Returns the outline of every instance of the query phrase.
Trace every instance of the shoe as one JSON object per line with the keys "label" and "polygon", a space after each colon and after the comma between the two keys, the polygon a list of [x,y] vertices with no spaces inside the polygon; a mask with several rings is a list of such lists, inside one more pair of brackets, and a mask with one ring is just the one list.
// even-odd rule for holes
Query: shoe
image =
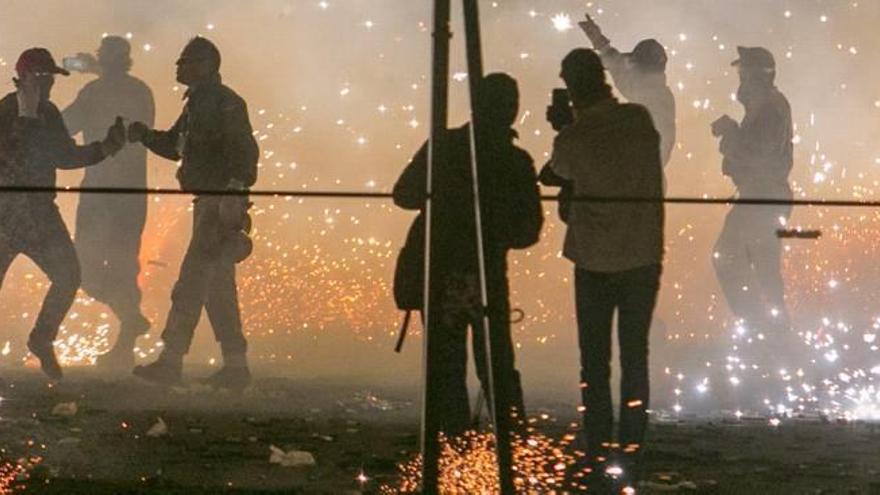
{"label": "shoe", "polygon": [[49,341],[40,342],[32,338],[28,340],[27,346],[30,352],[39,359],[40,363],[41,369],[49,378],[56,381],[60,381],[63,377],[63,372],[55,354],[53,343]]}
{"label": "shoe", "polygon": [[178,384],[182,381],[182,362],[178,363],[160,356],[160,358],[152,364],[139,366],[135,367],[133,371],[134,375],[146,381],[156,384],[166,386],[172,386]]}
{"label": "shoe", "polygon": [[102,370],[110,371],[129,370],[133,368],[135,361],[133,347],[128,345],[117,343],[110,351],[99,356],[96,361],[96,367]]}
{"label": "shoe", "polygon": [[152,323],[144,315],[139,314],[129,322],[124,322],[121,326],[121,335],[132,335],[138,337],[146,333],[150,330]]}
{"label": "shoe", "polygon": [[226,389],[236,391],[241,391],[248,387],[253,379],[247,366],[237,366],[233,367],[225,366],[220,370],[204,380],[204,384],[217,389]]}
{"label": "shoe", "polygon": [[119,338],[112,349],[108,352],[98,357],[96,361],[96,366],[100,369],[108,371],[128,370],[133,368],[135,361],[133,350],[135,346],[137,338],[149,331],[151,325],[150,321],[140,314],[129,322],[123,323],[121,329]]}

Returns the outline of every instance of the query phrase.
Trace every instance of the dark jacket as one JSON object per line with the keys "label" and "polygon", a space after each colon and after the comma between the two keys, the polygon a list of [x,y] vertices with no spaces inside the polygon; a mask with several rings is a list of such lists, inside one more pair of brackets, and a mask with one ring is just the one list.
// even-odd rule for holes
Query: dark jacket
{"label": "dark jacket", "polygon": [[724,157],[723,172],[734,181],[741,197],[753,199],[791,199],[792,191],[788,181],[793,167],[793,126],[790,104],[781,92],[773,87],[760,102],[747,106],[745,116],[739,127],[722,138],[720,148]]}
{"label": "dark jacket", "polygon": [[148,149],[165,158],[176,161],[182,160],[182,164],[177,173],[178,180],[183,190],[225,190],[233,178],[248,187],[253,186],[257,178],[257,163],[259,159],[259,150],[248,115],[246,102],[231,89],[222,84],[219,75],[214,80],[190,89],[186,94],[187,102],[181,116],[169,131],[151,131],[143,142]]}
{"label": "dark jacket", "polygon": [[612,97],[588,107],[576,109],[576,122],[562,131],[555,140],[551,167],[557,177],[573,183],[574,196],[592,198],[631,198],[658,201],[642,202],[598,202],[576,201],[572,203],[565,242],[564,255],[575,263],[578,268],[594,272],[609,273],[621,272],[663,263],[665,210],[662,202],[662,168],[659,149],[659,135],[646,108],[635,104],[620,104]]}
{"label": "dark jacket", "polygon": [[674,95],[668,85],[665,73],[661,72],[647,72],[627,63],[626,56],[622,54],[615,48],[609,46],[600,51],[603,63],[609,71],[620,94],[630,102],[639,104],[647,108],[660,135],[661,160],[664,167],[669,164],[676,142],[676,105]]}
{"label": "dark jacket", "polygon": [[[500,134],[484,138],[485,155],[481,161],[480,182],[483,227],[488,276],[506,277],[506,254],[511,249],[525,249],[537,243],[543,223],[543,215],[533,160],[526,151],[513,144],[513,130],[506,129]],[[475,218],[473,208],[473,191],[469,125],[448,132],[448,162],[436,169],[432,207],[432,234],[435,248],[434,257],[443,272],[476,273],[478,269]],[[427,142],[411,161],[394,187],[395,204],[408,210],[424,210],[426,203],[426,188],[428,149]]]}
{"label": "dark jacket", "polygon": [[[56,187],[56,169],[77,169],[100,163],[105,157],[98,141],[85,146],[80,146],[71,138],[60,112],[54,104],[48,101],[42,102],[38,108],[38,118],[33,119],[18,117],[18,103],[16,94],[12,93],[0,100],[0,184],[14,186]],[[54,193],[28,194],[29,201],[52,202],[55,197]],[[0,208],[0,217],[5,213]]]}

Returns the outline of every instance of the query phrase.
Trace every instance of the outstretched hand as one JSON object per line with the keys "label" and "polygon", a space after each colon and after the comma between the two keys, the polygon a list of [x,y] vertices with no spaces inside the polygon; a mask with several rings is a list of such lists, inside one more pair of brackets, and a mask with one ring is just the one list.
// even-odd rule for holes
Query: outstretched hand
{"label": "outstretched hand", "polygon": [[131,123],[128,128],[127,136],[130,143],[142,143],[146,137],[150,130],[148,126],[141,122],[137,121]]}
{"label": "outstretched hand", "polygon": [[124,146],[126,142],[126,129],[124,123],[124,119],[121,117],[117,117],[115,122],[108,130],[106,138],[102,143],[102,148],[104,152],[105,156],[112,156],[118,153]]}
{"label": "outstretched hand", "polygon": [[604,35],[601,28],[588,13],[587,15],[586,13],[584,21],[579,22],[579,25],[593,45],[595,49],[600,50],[609,44],[609,40]]}

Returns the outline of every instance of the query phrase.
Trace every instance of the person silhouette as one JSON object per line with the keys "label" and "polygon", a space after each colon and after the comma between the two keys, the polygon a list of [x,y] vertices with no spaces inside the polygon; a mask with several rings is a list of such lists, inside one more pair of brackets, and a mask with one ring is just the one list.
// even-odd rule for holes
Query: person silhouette
{"label": "person silhouette", "polygon": [[[143,143],[150,151],[170,160],[183,160],[176,174],[182,190],[195,192],[193,234],[172,294],[172,305],[162,337],[164,346],[159,358],[151,364],[134,368],[134,374],[144,380],[170,386],[181,380],[184,355],[188,353],[202,310],[206,310],[223,355],[224,366],[206,381],[211,386],[236,390],[244,389],[252,381],[247,359],[247,342],[243,334],[237,291],[235,265],[250,255],[252,244],[246,233],[250,230],[248,190],[256,182],[259,150],[249,118],[245,100],[224,84],[220,75],[221,55],[216,45],[203,37],[195,37],[186,45],[177,63],[177,80],[188,87],[183,113],[169,131],[153,130],[143,122],[132,122],[128,129],[129,141]],[[200,194],[204,192],[228,192],[225,196]]]}
{"label": "person silhouette", "polygon": [[[739,198],[790,201],[794,195],[788,179],[793,167],[793,127],[791,107],[787,99],[775,86],[776,64],[772,53],[761,47],[738,47],[739,59],[732,64],[738,69],[740,81],[736,99],[745,107],[745,116],[740,124],[726,114],[712,124],[712,134],[720,139],[720,150],[723,157],[722,173],[734,182]],[[782,274],[782,244],[777,234],[791,216],[792,208],[788,205],[748,205],[738,204],[733,206],[728,214],[713,253],[715,271],[727,303],[743,330],[766,336],[765,351],[770,353],[787,347],[782,334],[790,329],[790,319],[785,300],[785,289]]]}
{"label": "person silhouette", "polygon": [[[82,270],[82,288],[92,297],[108,306],[121,322],[119,337],[110,352],[98,357],[98,365],[114,369],[130,369],[134,364],[133,350],[137,337],[148,331],[150,323],[141,311],[141,290],[138,283],[141,240],[146,220],[148,200],[146,195],[83,194],[80,198],[76,216],[75,243]],[[130,43],[124,37],[108,36],[102,39],[94,64],[89,64],[85,69],[94,68],[99,77],[85,85],[79,92],[74,102],[62,112],[71,135],[82,133],[86,141],[93,140],[118,114],[130,121],[140,121],[154,125],[155,107],[152,91],[146,84],[129,74],[132,64]],[[130,146],[113,158],[86,170],[81,186],[85,188],[122,188],[143,189],[147,187],[147,154],[143,145]]]}
{"label": "person silhouette", "polygon": [[[16,91],[0,100],[0,184],[25,188],[51,189],[56,187],[56,169],[77,169],[95,165],[119,152],[125,146],[125,129],[122,118],[118,117],[110,125],[103,140],[80,146],[72,139],[60,112],[50,99],[56,75],[69,75],[68,71],[58,66],[49,51],[43,48],[32,48],[22,53],[16,64]],[[48,277],[51,284],[28,341],[28,348],[39,360],[43,372],[54,380],[61,380],[63,373],[54,350],[54,343],[62,323],[73,303],[81,282],[80,267],[72,240],[56,204],[54,191],[36,191],[0,195],[0,285],[15,258],[20,254],[28,256]]]}

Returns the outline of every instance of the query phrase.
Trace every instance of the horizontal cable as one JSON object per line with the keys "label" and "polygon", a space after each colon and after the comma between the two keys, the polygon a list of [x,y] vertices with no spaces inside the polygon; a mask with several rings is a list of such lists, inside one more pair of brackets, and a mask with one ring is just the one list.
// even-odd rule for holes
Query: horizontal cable
{"label": "horizontal cable", "polygon": [[[0,193],[67,194],[129,195],[210,196],[234,196],[312,198],[371,199],[392,199],[394,194],[385,192],[276,190],[243,190],[193,189],[186,190],[163,188],[120,188],[98,187],[50,187],[28,186],[0,186]],[[673,197],[660,198],[613,196],[575,196],[564,200],[572,202],[609,204],[615,203],[666,204],[693,205],[744,205],[767,206],[809,206],[871,208],[880,208],[880,201],[801,199],[719,198]],[[541,200],[547,202],[559,202],[561,198],[555,195],[542,195]]]}

